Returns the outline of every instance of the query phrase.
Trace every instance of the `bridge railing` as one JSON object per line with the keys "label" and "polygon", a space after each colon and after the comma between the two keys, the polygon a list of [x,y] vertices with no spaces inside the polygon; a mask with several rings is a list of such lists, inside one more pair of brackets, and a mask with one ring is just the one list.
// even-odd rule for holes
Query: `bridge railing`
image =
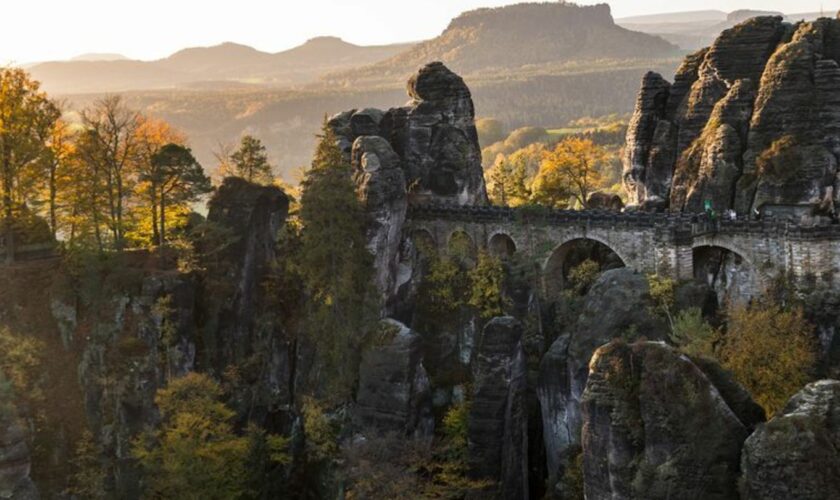
{"label": "bridge railing", "polygon": [[570,223],[583,223],[599,225],[616,225],[646,228],[657,226],[666,226],[671,229],[681,231],[689,231],[693,234],[720,233],[762,233],[770,235],[784,235],[797,238],[840,238],[840,224],[822,223],[809,225],[799,224],[788,219],[765,216],[760,219],[749,218],[745,216],[731,217],[711,217],[703,212],[699,214],[659,212],[619,212],[603,210],[570,210],[528,206],[515,208],[495,206],[464,206],[453,204],[415,204],[409,206],[408,217],[418,220],[447,220],[484,223],[491,222],[512,222],[517,221],[555,225]]}

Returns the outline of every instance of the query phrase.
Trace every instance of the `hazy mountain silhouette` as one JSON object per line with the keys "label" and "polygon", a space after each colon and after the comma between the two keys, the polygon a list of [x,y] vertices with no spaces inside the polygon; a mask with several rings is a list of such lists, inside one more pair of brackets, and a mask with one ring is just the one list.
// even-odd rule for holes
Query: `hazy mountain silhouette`
{"label": "hazy mountain silhouette", "polygon": [[225,43],[210,47],[187,48],[158,61],[114,60],[118,58],[94,54],[68,61],[49,62],[31,65],[28,69],[36,79],[42,81],[47,91],[58,94],[160,89],[177,87],[194,88],[229,88],[234,84],[288,85],[308,83],[322,74],[367,64],[387,58],[408,48],[413,44],[398,44],[368,47],[355,45],[333,37],[318,37],[287,51],[272,53],[263,52],[247,46],[233,43]]}
{"label": "hazy mountain silhouette", "polygon": [[110,61],[127,60],[130,59],[123,55],[114,53],[86,53],[73,57],[70,61]]}
{"label": "hazy mountain silhouette", "polygon": [[577,61],[619,60],[675,56],[679,52],[677,47],[658,37],[625,29],[615,24],[608,5],[580,6],[562,3],[525,3],[497,8],[485,8],[466,12],[455,18],[440,36],[418,44],[408,50],[389,59],[364,68],[327,77],[336,80],[392,79],[410,74],[427,61],[440,60],[457,72],[465,74],[482,71],[512,70],[528,66],[564,63]]}
{"label": "hazy mountain silhouette", "polygon": [[708,46],[715,40],[722,31],[732,27],[752,17],[772,15],[784,16],[787,21],[794,22],[802,20],[812,20],[824,15],[830,14],[813,13],[785,14],[775,11],[764,11],[743,9],[728,13],[714,10],[669,13],[630,17],[617,19],[616,23],[628,29],[659,36],[677,45],[684,50],[694,50]]}

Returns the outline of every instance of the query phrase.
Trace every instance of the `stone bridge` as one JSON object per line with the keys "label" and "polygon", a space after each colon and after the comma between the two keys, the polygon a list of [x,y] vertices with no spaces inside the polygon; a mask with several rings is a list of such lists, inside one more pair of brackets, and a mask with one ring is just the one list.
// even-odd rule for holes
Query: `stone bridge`
{"label": "stone bridge", "polygon": [[519,256],[539,267],[547,290],[564,279],[562,269],[571,249],[583,242],[608,249],[627,267],[646,273],[655,273],[681,279],[701,278],[715,286],[722,282],[739,297],[747,298],[761,292],[777,277],[784,276],[806,285],[831,284],[840,266],[840,225],[831,224],[804,226],[787,221],[767,218],[760,220],[711,220],[704,214],[674,214],[664,213],[552,210],[548,209],[436,205],[414,205],[409,208],[407,228],[411,237],[427,239],[437,248],[447,248],[455,235],[466,235],[475,250],[482,249],[503,257]]}

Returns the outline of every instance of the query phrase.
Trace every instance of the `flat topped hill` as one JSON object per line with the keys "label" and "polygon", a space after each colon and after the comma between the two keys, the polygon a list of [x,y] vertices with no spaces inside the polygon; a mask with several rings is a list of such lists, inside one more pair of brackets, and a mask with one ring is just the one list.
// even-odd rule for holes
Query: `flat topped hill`
{"label": "flat topped hill", "polygon": [[668,57],[678,53],[675,46],[658,37],[628,30],[614,24],[609,5],[582,6],[560,3],[526,3],[497,8],[485,8],[466,12],[454,19],[440,36],[419,44],[389,59],[360,70],[344,74],[350,79],[385,74],[409,74],[429,61],[440,60],[460,74],[495,69],[516,69],[522,66],[608,59],[630,59]]}

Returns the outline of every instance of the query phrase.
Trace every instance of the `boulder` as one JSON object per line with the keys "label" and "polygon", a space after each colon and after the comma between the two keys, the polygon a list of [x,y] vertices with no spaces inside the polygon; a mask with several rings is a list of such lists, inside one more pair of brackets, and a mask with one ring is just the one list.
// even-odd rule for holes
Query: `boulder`
{"label": "boulder", "polygon": [[624,204],[619,195],[598,191],[590,194],[586,204],[587,209],[605,210],[619,212],[624,208]]}
{"label": "boulder", "polygon": [[522,323],[511,317],[496,317],[491,320],[483,330],[477,356],[472,398],[468,418],[469,475],[476,479],[488,479],[496,481],[498,498],[509,499],[528,499],[528,460],[526,390],[526,361],[522,344],[523,330]]}
{"label": "boulder", "polygon": [[737,486],[741,446],[749,434],[750,422],[742,421],[710,378],[689,358],[663,343],[644,341],[631,344],[616,340],[598,350],[592,358],[590,373],[582,401],[583,422],[582,439],[584,462],[584,486],[587,499],[669,499],[674,498],[739,499]]}
{"label": "boulder", "polygon": [[366,211],[370,216],[370,223],[367,232],[367,246],[374,258],[375,280],[384,304],[395,294],[399,262],[402,231],[407,209],[407,201],[405,175],[400,166],[400,158],[384,138],[377,136],[360,136],[353,144],[351,159],[357,191]]}
{"label": "boulder", "polygon": [[808,385],[791,398],[781,413],[759,428],[747,439],[742,452],[741,466],[743,473],[741,498],[748,500],[778,500],[795,498],[801,500],[824,500],[840,498],[840,433],[840,380],[821,380]]}
{"label": "boulder", "polygon": [[382,433],[392,432],[419,437],[431,437],[434,429],[434,418],[432,412],[430,382],[422,362],[422,349],[419,336],[400,322],[388,319],[382,322],[380,330],[382,337],[380,345],[367,350],[362,357],[359,376],[359,385],[355,415],[359,427]]}

